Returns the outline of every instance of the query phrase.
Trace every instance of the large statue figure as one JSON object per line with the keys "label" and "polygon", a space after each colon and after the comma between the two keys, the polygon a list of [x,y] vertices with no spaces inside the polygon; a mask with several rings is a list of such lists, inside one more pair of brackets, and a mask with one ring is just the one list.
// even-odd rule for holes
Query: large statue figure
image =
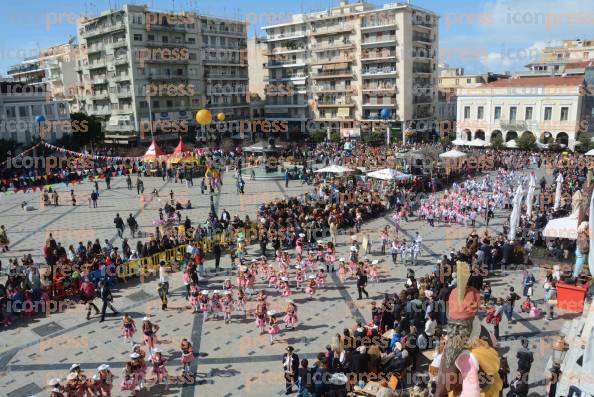
{"label": "large statue figure", "polygon": [[447,309],[448,321],[444,352],[439,370],[436,397],[498,397],[503,385],[498,373],[500,364],[499,354],[494,347],[494,342],[488,330],[482,326],[476,316],[480,303],[480,294],[478,290],[467,285],[470,274],[470,266],[464,262],[457,262],[457,287],[451,292]]}

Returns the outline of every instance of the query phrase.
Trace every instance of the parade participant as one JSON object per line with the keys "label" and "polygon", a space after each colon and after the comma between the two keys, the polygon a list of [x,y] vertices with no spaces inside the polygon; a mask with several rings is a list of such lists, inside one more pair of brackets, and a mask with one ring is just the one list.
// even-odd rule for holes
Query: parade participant
{"label": "parade participant", "polygon": [[122,320],[122,330],[126,343],[130,343],[134,346],[133,338],[134,334],[136,331],[136,326],[134,320],[126,313],[125,313]]}
{"label": "parade participant", "polygon": [[336,253],[333,242],[328,242],[324,259],[325,260],[326,268],[326,272],[330,273],[330,271],[334,272],[334,263],[336,260]]}
{"label": "parade participant", "polygon": [[200,310],[203,314],[204,318],[204,322],[209,320],[210,305],[209,307],[209,292],[205,290],[204,290],[200,292],[199,305]]}
{"label": "parade participant", "polygon": [[85,278],[81,284],[79,289],[80,293],[81,302],[87,305],[87,314],[86,319],[90,321],[91,309],[94,308],[96,316],[100,313],[99,308],[95,305],[93,301],[95,297],[95,286],[92,282]]}
{"label": "parade participant", "polygon": [[189,299],[192,309],[192,314],[196,313],[198,312],[199,302],[200,293],[197,285],[194,281],[190,284],[189,293]]}
{"label": "parade participant", "polygon": [[345,258],[340,258],[339,261],[339,270],[338,272],[339,274],[339,278],[343,284],[346,278],[347,278],[345,262]]}
{"label": "parade participant", "polygon": [[106,364],[102,364],[97,368],[99,380],[98,384],[100,392],[100,396],[108,397],[111,396],[111,391],[113,387],[113,375],[110,370],[110,366]]}
{"label": "parade participant", "polygon": [[156,334],[159,329],[158,325],[152,323],[149,318],[145,316],[143,319],[142,329],[144,336],[144,344],[148,346],[149,352],[151,354],[157,342]]}
{"label": "parade participant", "polygon": [[222,304],[223,318],[225,322],[227,324],[231,322],[231,314],[233,306],[233,302],[232,291],[230,290],[226,290],[222,299]]}
{"label": "parade participant", "polygon": [[219,290],[214,290],[211,299],[211,303],[210,310],[213,315],[214,318],[218,320],[219,316],[219,315],[222,311],[221,299]]}
{"label": "parade participant", "polygon": [[267,314],[269,318],[268,331],[270,338],[270,342],[271,346],[274,343],[276,335],[280,333],[280,329],[278,325],[278,321],[275,316],[276,313],[273,311],[268,311]]}
{"label": "parade participant", "polygon": [[320,268],[316,275],[316,282],[317,286],[321,288],[326,286],[326,279],[327,275],[324,271],[323,268]]}
{"label": "parade participant", "polygon": [[151,361],[153,366],[152,372],[156,377],[156,383],[164,382],[165,386],[166,391],[168,387],[168,372],[165,365],[168,360],[162,356],[162,352],[160,348],[155,348],[151,357]]}
{"label": "parade participant", "polygon": [[260,330],[260,335],[264,335],[264,329],[266,325],[267,319],[267,317],[265,309],[266,309],[265,305],[263,306],[259,305],[256,310],[255,316],[256,318],[256,325]]}
{"label": "parade participant", "polygon": [[9,251],[9,240],[7,236],[7,232],[4,225],[0,225],[0,246],[2,250],[2,252],[6,252]]}
{"label": "parade participant", "polygon": [[298,264],[295,266],[296,270],[296,274],[295,278],[296,284],[296,288],[302,290],[303,288],[304,276],[302,270],[301,265]]}
{"label": "parade participant", "polygon": [[285,311],[286,313],[283,319],[283,320],[285,324],[285,328],[289,328],[294,329],[296,324],[298,320],[297,313],[297,308],[293,300],[287,300],[287,306]]}
{"label": "parade participant", "polygon": [[184,374],[190,372],[190,368],[191,364],[194,359],[193,349],[191,343],[184,337],[181,342],[180,347],[182,353],[181,360],[183,366],[182,373]]}
{"label": "parade participant", "polygon": [[[230,290],[234,287],[233,286],[230,279],[228,278],[226,278],[223,283],[223,290],[225,291]],[[242,286],[240,285],[238,283],[238,286]]]}
{"label": "parade participant", "polygon": [[317,287],[315,278],[316,279],[315,275],[310,275],[309,278],[309,282],[307,287],[306,288],[306,292],[309,296],[309,299],[312,300],[316,292],[316,287]]}
{"label": "parade participant", "polygon": [[246,304],[247,298],[242,288],[239,288],[237,297],[235,301],[235,310],[242,312],[245,320],[247,316]]}
{"label": "parade participant", "polygon": [[295,248],[297,255],[301,255],[303,250],[304,240],[305,236],[307,236],[303,233],[301,233],[300,232],[299,237],[295,242]]}
{"label": "parade participant", "polygon": [[288,297],[292,295],[292,292],[289,285],[288,278],[286,277],[282,277],[281,280],[281,285],[280,289],[282,293],[281,295],[284,297]]}
{"label": "parade participant", "polygon": [[378,266],[377,266],[379,262],[378,260],[373,260],[369,266],[369,279],[372,281],[379,282],[379,273]]}

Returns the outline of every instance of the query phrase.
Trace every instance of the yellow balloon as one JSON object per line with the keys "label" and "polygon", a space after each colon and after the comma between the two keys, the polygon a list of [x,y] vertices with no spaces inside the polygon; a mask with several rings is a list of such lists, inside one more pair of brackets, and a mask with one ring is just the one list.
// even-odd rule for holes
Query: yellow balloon
{"label": "yellow balloon", "polygon": [[225,120],[225,116],[224,113],[220,112],[222,113],[218,113],[217,116],[217,120],[222,122],[223,121]]}
{"label": "yellow balloon", "polygon": [[207,109],[203,109],[196,113],[196,121],[201,125],[207,125],[211,123],[212,119],[212,114]]}

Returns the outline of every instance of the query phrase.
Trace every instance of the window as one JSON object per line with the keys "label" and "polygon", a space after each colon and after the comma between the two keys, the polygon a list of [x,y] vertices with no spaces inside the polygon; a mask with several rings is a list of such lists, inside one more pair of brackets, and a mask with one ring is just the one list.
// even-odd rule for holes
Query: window
{"label": "window", "polygon": [[7,118],[16,118],[16,114],[15,107],[6,107],[6,114]]}
{"label": "window", "polygon": [[168,43],[168,36],[162,36],[162,42],[164,43]]}
{"label": "window", "polygon": [[180,69],[176,69],[176,75],[181,76],[183,75],[183,69],[179,68]]}
{"label": "window", "polygon": [[136,41],[142,41],[143,37],[142,39],[142,34],[134,34],[133,36],[133,40]]}
{"label": "window", "polygon": [[513,106],[511,108],[510,106],[509,120],[511,121],[515,121],[517,116],[517,107]]}
{"label": "window", "polygon": [[153,107],[155,108],[159,108],[160,106],[160,104],[158,100],[154,100],[153,103]]}
{"label": "window", "polygon": [[482,120],[484,117],[484,108],[483,106],[479,106],[477,110],[477,118],[478,120]]}
{"label": "window", "polygon": [[166,102],[166,106],[169,108],[173,107],[173,101],[171,100],[167,100]]}
{"label": "window", "polygon": [[148,34],[147,39],[149,41],[154,41],[155,39],[155,38],[154,34]]}
{"label": "window", "polygon": [[560,121],[566,121],[568,120],[569,112],[569,108],[567,107],[562,107],[561,110],[560,117]]}
{"label": "window", "polygon": [[456,85],[459,85],[459,79],[456,79],[455,82]]}
{"label": "window", "polygon": [[144,101],[140,101],[139,104],[140,108],[143,109],[147,108],[148,107],[148,103],[147,102],[143,100]]}
{"label": "window", "polygon": [[189,53],[188,55],[190,60],[195,60],[196,58],[196,53]]}
{"label": "window", "polygon": [[464,119],[469,119],[470,117],[470,106],[465,106],[464,109]]}
{"label": "window", "polygon": [[473,81],[472,80],[471,78],[467,78],[466,83],[469,84]]}
{"label": "window", "polygon": [[500,106],[496,106],[494,109],[494,118],[495,120],[499,120],[501,117],[501,108]]}
{"label": "window", "polygon": [[188,37],[188,43],[191,44],[195,44],[196,40],[194,37],[190,37],[189,39]]}
{"label": "window", "polygon": [[26,106],[19,106],[19,117],[27,117],[27,110]]}
{"label": "window", "polygon": [[526,121],[532,120],[533,112],[533,108],[531,107],[526,107],[525,112],[525,120],[528,120]]}
{"label": "window", "polygon": [[544,112],[544,119],[545,121],[549,121],[552,120],[552,107],[545,107]]}

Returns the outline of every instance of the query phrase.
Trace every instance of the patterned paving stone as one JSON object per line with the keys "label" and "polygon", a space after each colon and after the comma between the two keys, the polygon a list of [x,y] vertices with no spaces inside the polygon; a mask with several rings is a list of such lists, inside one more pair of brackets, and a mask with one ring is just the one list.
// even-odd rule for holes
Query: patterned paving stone
{"label": "patterned paving stone", "polygon": [[34,332],[41,337],[44,337],[52,334],[59,331],[63,330],[64,328],[55,322],[51,322],[41,326],[39,326],[32,329],[33,333]]}
{"label": "patterned paving stone", "polygon": [[31,396],[36,394],[42,391],[42,390],[37,384],[33,383],[29,383],[29,384],[7,393],[5,397],[16,397]]}

